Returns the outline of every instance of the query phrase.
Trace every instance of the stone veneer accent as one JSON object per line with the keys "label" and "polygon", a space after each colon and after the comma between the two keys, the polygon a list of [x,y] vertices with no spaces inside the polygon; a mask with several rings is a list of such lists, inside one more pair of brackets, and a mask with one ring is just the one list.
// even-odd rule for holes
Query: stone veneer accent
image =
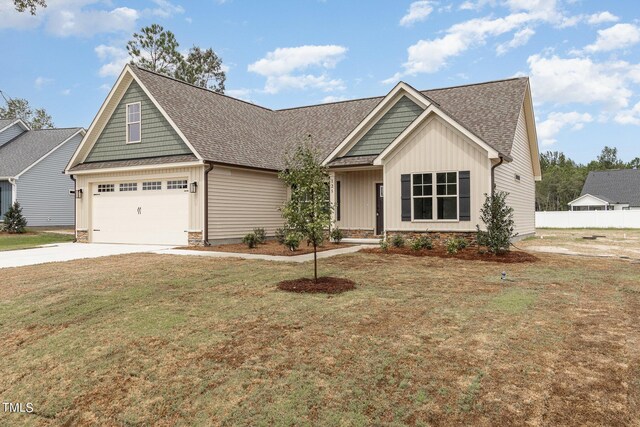
{"label": "stone veneer accent", "polygon": [[76,230],[76,242],[81,243],[88,243],[88,234],[89,234],[87,230]]}
{"label": "stone veneer accent", "polygon": [[202,232],[188,232],[188,245],[191,246],[202,246],[204,245]]}
{"label": "stone veneer accent", "polygon": [[375,229],[341,229],[345,238],[373,238],[380,237],[375,235]]}
{"label": "stone veneer accent", "polygon": [[389,231],[387,234],[387,238],[389,239],[396,235],[401,235],[407,239],[412,239],[419,236],[426,236],[432,239],[434,245],[444,246],[447,239],[455,237],[463,238],[468,242],[468,246],[477,246],[477,234],[475,231],[465,232],[452,232],[430,231]]}

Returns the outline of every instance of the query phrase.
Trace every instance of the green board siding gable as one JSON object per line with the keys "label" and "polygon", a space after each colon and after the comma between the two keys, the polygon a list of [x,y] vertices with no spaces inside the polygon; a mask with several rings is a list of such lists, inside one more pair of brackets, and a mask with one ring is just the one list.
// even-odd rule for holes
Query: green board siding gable
{"label": "green board siding gable", "polygon": [[407,97],[403,95],[388,112],[384,114],[380,120],[350,149],[346,156],[355,156],[378,155],[423,112],[422,108]]}
{"label": "green board siding gable", "polygon": [[[124,160],[142,158],[191,154],[192,152],[137,83],[133,80],[84,162],[95,162]],[[126,103],[141,102],[141,143],[126,144]]]}

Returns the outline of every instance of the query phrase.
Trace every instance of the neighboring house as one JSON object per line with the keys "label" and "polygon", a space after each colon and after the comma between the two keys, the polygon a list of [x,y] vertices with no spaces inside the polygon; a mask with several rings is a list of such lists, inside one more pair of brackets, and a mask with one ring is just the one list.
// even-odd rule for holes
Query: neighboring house
{"label": "neighboring house", "polygon": [[620,170],[615,170],[593,171],[589,172],[582,190],[581,196],[569,203],[570,209],[574,211],[617,210],[640,209],[640,170],[636,169],[622,169]]}
{"label": "neighboring house", "polygon": [[515,211],[516,231],[521,235],[534,234],[534,181],[541,177],[531,95],[527,77],[420,92],[401,82],[385,96],[274,111],[132,66],[126,65],[65,171],[77,179],[77,239],[83,242],[196,244],[236,241],[255,227],[264,227],[270,235],[283,224],[279,210],[289,191],[278,177],[285,150],[310,134],[330,171],[330,201],[335,205],[334,222],[350,237],[372,237],[386,234],[435,232],[440,239],[453,233],[474,236],[482,203],[493,188],[510,192],[508,201]]}
{"label": "neighboring house", "polygon": [[0,222],[5,213],[14,202],[19,202],[29,226],[72,226],[74,222],[74,197],[68,192],[74,188],[73,181],[63,171],[80,143],[85,133],[82,128],[74,128],[31,130],[21,119],[0,119]]}

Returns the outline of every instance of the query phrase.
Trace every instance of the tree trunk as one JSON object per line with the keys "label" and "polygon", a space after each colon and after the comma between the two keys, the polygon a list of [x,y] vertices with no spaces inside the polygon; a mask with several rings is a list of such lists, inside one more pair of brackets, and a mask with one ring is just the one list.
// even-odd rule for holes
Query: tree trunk
{"label": "tree trunk", "polygon": [[313,243],[314,257],[314,280],[316,284],[318,280],[317,271],[317,245],[315,241],[315,239]]}

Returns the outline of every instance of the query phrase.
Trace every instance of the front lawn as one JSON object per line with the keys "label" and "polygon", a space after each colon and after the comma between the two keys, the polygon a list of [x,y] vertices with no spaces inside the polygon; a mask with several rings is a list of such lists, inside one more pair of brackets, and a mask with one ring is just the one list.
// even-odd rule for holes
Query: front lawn
{"label": "front lawn", "polygon": [[0,396],[4,402],[32,402],[34,414],[0,414],[0,425],[426,425],[634,425],[640,417],[640,264],[627,261],[539,254],[539,262],[504,265],[477,261],[384,254],[358,253],[321,260],[321,274],[352,279],[358,284],[355,290],[336,295],[289,293],[275,289],[278,281],[312,275],[312,265],[198,257],[140,254],[0,270]]}
{"label": "front lawn", "polygon": [[62,234],[39,231],[38,232],[28,231],[26,233],[20,234],[11,234],[3,232],[0,232],[0,251],[33,248],[41,245],[48,244],[66,242],[70,242],[74,240],[75,236],[72,234]]}

